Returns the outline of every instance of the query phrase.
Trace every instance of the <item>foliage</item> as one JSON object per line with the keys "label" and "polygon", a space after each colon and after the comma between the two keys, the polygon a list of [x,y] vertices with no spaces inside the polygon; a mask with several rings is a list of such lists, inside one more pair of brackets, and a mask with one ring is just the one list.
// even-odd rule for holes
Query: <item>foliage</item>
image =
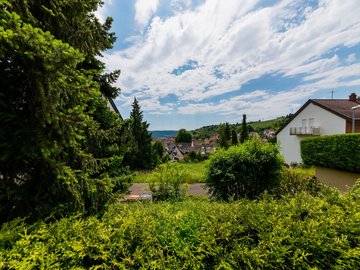
{"label": "foliage", "polygon": [[149,183],[149,187],[153,194],[153,198],[156,200],[177,200],[185,196],[185,190],[181,186],[185,181],[185,173],[177,164],[173,163],[167,163],[161,165],[155,169],[154,173]]}
{"label": "foliage", "polygon": [[[249,132],[254,131],[258,132],[259,134],[263,133],[264,129],[272,129],[276,130],[280,128],[292,115],[290,113],[289,115],[281,117],[274,119],[263,121],[253,121],[248,123],[247,127]],[[219,130],[219,125],[209,125],[211,126],[206,126],[196,129],[192,131],[193,137],[197,139],[202,139],[209,138],[215,133]],[[230,125],[230,127],[234,129],[238,132],[242,130],[242,123],[238,123]]]}
{"label": "foliage", "polygon": [[240,138],[240,142],[243,143],[249,138],[249,132],[246,120],[246,114],[243,114],[242,128],[241,131]]}
{"label": "foliage", "polygon": [[301,141],[301,153],[303,161],[306,165],[314,165],[331,168],[354,172],[360,172],[360,134],[344,134],[340,135],[332,135],[308,138]]}
{"label": "foliage", "polygon": [[[201,183],[205,182],[207,161],[204,161],[200,162],[178,163],[178,167],[185,172],[184,173],[185,177],[185,181],[187,184],[196,183]],[[153,177],[154,173],[153,171],[138,171],[136,172],[135,172],[133,181],[136,183],[145,183],[150,182]]]}
{"label": "foliage", "polygon": [[353,198],[358,201],[360,201],[360,179],[357,179],[357,180],[354,185],[353,185],[349,191],[349,195]]}
{"label": "foliage", "polygon": [[153,168],[153,150],[151,142],[151,133],[148,132],[148,128],[149,124],[145,121],[143,121],[143,113],[140,108],[140,105],[135,97],[132,106],[132,110],[128,124],[129,132],[129,148],[125,156],[125,163],[133,170],[138,170],[149,169]]}
{"label": "foliage", "polygon": [[203,140],[206,138],[210,138],[214,133],[218,132],[219,128],[219,125],[208,125],[210,126],[206,126],[193,130],[192,133],[194,139],[199,139]]}
{"label": "foliage", "polygon": [[232,141],[232,145],[237,145],[238,143],[237,133],[236,133],[235,129],[232,129],[231,139]]}
{"label": "foliage", "polygon": [[186,131],[186,129],[180,129],[176,136],[175,141],[177,143],[191,143],[192,141],[192,136],[190,132]]}
{"label": "foliage", "polygon": [[112,205],[102,218],[81,218],[77,217],[65,218],[52,223],[39,222],[31,226],[26,226],[18,220],[3,225],[0,231],[0,268],[9,269],[360,269],[360,225],[359,220],[360,206],[359,201],[350,196],[339,196],[333,199],[314,197],[302,192],[292,197],[286,197],[276,200],[269,197],[255,201],[245,199],[232,203],[209,202],[205,200],[187,200],[176,203],[169,202],[118,204]]}
{"label": "foliage", "polygon": [[314,171],[306,170],[297,168],[293,169],[294,168],[289,168],[283,167],[280,177],[280,181],[279,186],[272,191],[272,194],[279,196],[290,195],[294,195],[301,192],[306,192],[314,196],[320,196],[323,192],[327,192],[327,187],[319,182],[314,175]]}
{"label": "foliage", "polygon": [[101,2],[92,0],[84,1],[38,1],[33,0],[23,1],[8,0],[0,3],[0,126],[0,221],[10,219],[16,216],[28,216],[35,218],[47,215],[55,210],[58,215],[65,215],[73,211],[93,213],[102,209],[115,191],[124,191],[128,184],[126,170],[122,164],[124,126],[119,116],[109,111],[103,96],[110,97],[117,95],[120,90],[110,85],[119,75],[118,71],[111,74],[103,74],[104,64],[95,58],[104,50],[110,48],[115,40],[114,33],[108,33],[111,26],[110,18],[104,24],[100,24],[93,13]]}
{"label": "foliage", "polygon": [[230,145],[231,134],[230,131],[230,127],[228,123],[223,123],[225,124],[220,124],[219,129],[219,139],[218,143],[219,147],[221,147],[227,149]]}
{"label": "foliage", "polygon": [[152,161],[153,167],[155,167],[163,163],[168,162],[170,158],[165,149],[162,142],[159,140],[155,140],[152,144]]}
{"label": "foliage", "polygon": [[201,162],[209,158],[207,154],[201,154],[201,152],[199,151],[191,151],[191,152],[185,155],[179,162],[181,163],[185,162],[188,163],[192,163]]}
{"label": "foliage", "polygon": [[272,129],[276,130],[280,128],[284,123],[292,117],[292,114],[288,114],[288,115],[269,120],[263,121],[249,122],[249,124],[253,127],[255,131],[260,132],[264,130],[265,129]]}
{"label": "foliage", "polygon": [[225,200],[234,199],[236,200],[244,197],[253,198],[259,195],[266,190],[276,187],[279,181],[279,175],[283,161],[279,153],[278,146],[262,142],[258,139],[254,139],[245,142],[240,145],[231,147],[227,150],[221,149],[211,156],[206,181],[207,185],[212,193],[214,197]]}

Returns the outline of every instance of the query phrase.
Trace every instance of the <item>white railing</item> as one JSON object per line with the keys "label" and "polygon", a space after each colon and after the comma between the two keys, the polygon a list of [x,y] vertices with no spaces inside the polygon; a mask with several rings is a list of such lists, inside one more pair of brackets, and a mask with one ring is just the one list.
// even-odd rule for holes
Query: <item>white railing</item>
{"label": "white railing", "polygon": [[310,135],[319,136],[320,134],[320,127],[291,127],[290,130],[290,135]]}

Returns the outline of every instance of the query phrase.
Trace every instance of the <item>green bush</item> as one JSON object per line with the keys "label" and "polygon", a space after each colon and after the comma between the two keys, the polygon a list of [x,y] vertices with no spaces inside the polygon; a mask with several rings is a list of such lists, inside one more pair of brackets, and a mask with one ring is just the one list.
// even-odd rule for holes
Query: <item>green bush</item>
{"label": "green bush", "polygon": [[258,139],[252,139],[240,145],[231,147],[227,150],[221,149],[211,156],[208,168],[206,183],[210,191],[214,197],[226,200],[233,199],[239,199],[244,197],[253,198],[259,195],[263,192],[277,186],[279,182],[279,175],[283,161],[279,153],[278,146],[262,142]]}
{"label": "green bush", "polygon": [[327,187],[320,183],[320,181],[316,179],[312,170],[308,169],[293,168],[289,168],[283,167],[280,177],[280,181],[279,186],[272,191],[272,194],[279,196],[294,195],[300,192],[306,192],[314,196],[318,196],[322,194]]}
{"label": "green bush", "polygon": [[249,200],[245,199],[232,203],[209,202],[205,200],[173,202],[117,204],[112,205],[102,218],[81,218],[77,217],[65,218],[50,224],[39,222],[31,226],[27,226],[18,221],[4,225],[0,230],[0,269],[360,269],[360,204],[350,196],[339,196],[334,202],[304,193],[300,193],[292,197],[287,197],[277,200],[267,197],[261,200]]}
{"label": "green bush", "polygon": [[161,165],[155,169],[153,174],[149,183],[150,190],[152,191],[154,200],[176,200],[181,198],[185,196],[186,190],[182,189],[182,185],[185,181],[186,176],[184,170],[174,163],[167,163]]}
{"label": "green bush", "polygon": [[314,165],[331,168],[360,173],[360,134],[344,134],[340,135],[335,135],[315,137],[305,139],[301,141],[301,154],[303,161],[306,165]]}

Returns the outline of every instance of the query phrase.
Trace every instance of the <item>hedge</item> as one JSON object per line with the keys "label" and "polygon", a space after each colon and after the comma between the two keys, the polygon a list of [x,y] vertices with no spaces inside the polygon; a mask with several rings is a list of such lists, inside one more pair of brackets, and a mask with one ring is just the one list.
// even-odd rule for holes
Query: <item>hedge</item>
{"label": "hedge", "polygon": [[360,134],[342,134],[340,135],[332,135],[308,138],[301,141],[301,154],[304,164],[309,165],[314,165],[353,172],[360,173]]}
{"label": "hedge", "polygon": [[51,223],[39,222],[32,225],[25,225],[20,219],[4,224],[0,230],[0,269],[360,269],[360,205],[356,196],[348,196],[314,197],[305,193],[300,193],[292,197],[284,197],[278,201],[271,198],[257,200],[249,200],[245,199],[232,203],[209,202],[204,200],[185,201],[172,204],[167,202],[147,204],[137,203],[112,205],[102,218],[91,217],[87,218],[73,217],[67,218]]}

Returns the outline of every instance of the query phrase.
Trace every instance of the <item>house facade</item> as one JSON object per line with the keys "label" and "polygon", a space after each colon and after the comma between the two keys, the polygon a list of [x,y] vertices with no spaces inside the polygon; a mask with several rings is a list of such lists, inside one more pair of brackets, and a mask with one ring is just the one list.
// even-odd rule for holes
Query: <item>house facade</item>
{"label": "house facade", "polygon": [[352,108],[360,104],[360,101],[354,93],[349,96],[349,99],[310,99],[295,113],[293,117],[282,126],[277,132],[277,140],[280,144],[280,149],[281,153],[284,157],[287,164],[294,162],[298,163],[302,163],[300,147],[300,141],[311,136],[328,135],[351,133],[352,131],[353,110],[355,114],[355,131],[360,133],[360,108],[354,111]]}

